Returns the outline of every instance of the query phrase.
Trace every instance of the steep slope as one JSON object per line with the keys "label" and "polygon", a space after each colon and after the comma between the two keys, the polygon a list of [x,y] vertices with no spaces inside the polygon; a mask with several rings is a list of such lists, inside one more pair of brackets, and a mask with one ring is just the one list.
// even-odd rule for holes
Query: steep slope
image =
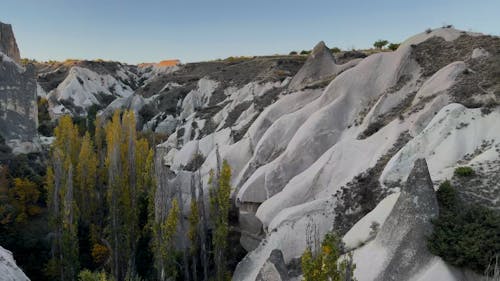
{"label": "steep slope", "polygon": [[29,281],[28,278],[16,264],[11,252],[8,251],[1,247],[0,248],[0,281]]}

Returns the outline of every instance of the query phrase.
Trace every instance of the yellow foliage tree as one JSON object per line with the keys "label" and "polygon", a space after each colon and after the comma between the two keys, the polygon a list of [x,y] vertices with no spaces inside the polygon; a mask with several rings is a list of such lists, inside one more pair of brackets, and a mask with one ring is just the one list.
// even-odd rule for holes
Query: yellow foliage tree
{"label": "yellow foliage tree", "polygon": [[59,273],[59,280],[73,280],[78,272],[78,227],[77,206],[75,198],[75,170],[79,162],[80,146],[81,143],[78,128],[74,125],[70,116],[67,115],[60,118],[57,126],[54,130],[54,134],[56,138],[52,146],[50,164],[47,169],[47,173],[46,186],[48,195],[47,199],[50,215],[50,222],[53,233],[52,258],[50,265]]}
{"label": "yellow foliage tree", "polygon": [[89,222],[93,221],[92,215],[96,208],[96,195],[97,163],[97,156],[94,150],[94,146],[89,133],[87,131],[82,140],[79,156],[79,160],[77,164],[76,175],[77,191],[76,197],[78,206],[82,220]]}
{"label": "yellow foliage tree", "polygon": [[310,246],[307,247],[301,258],[301,261],[303,273],[303,281],[344,281],[346,280],[357,281],[353,276],[355,265],[352,261],[352,254],[347,254],[346,258],[340,259],[340,247],[342,246],[342,242],[338,236],[334,233],[327,233],[317,253],[313,253]]}
{"label": "yellow foliage tree", "polygon": [[27,222],[28,217],[37,215],[41,213],[41,209],[37,204],[40,194],[35,183],[27,179],[15,178],[14,181],[14,185],[12,190],[13,196],[11,197],[15,198],[14,203],[17,211],[16,222]]}

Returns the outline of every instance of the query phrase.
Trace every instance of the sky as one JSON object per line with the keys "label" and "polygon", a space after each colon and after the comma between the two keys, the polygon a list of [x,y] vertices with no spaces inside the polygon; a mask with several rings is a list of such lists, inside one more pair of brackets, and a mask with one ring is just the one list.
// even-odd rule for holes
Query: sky
{"label": "sky", "polygon": [[236,56],[286,54],[294,50],[298,51],[311,49],[316,43],[322,40],[330,47],[339,47],[343,49],[368,48],[378,39],[385,39],[391,42],[399,42],[428,28],[433,28],[452,23],[457,29],[500,35],[500,0],[365,0],[317,0],[246,0],[135,0],[0,0],[0,21],[12,24],[22,57],[40,60],[89,59],[115,60],[128,63],[153,62],[175,58],[185,62],[201,61]]}

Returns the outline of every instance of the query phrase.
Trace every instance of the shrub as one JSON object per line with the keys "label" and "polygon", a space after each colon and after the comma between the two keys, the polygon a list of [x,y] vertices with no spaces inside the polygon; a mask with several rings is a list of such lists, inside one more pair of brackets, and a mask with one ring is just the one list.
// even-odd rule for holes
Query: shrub
{"label": "shrub", "polygon": [[300,52],[300,55],[307,55],[311,53],[311,51],[303,50]]}
{"label": "shrub", "polygon": [[438,190],[437,195],[440,211],[439,217],[433,221],[434,226],[434,230],[428,241],[428,248],[434,254],[441,257],[450,264],[460,267],[467,267],[479,273],[483,273],[493,257],[500,252],[500,216],[499,212],[477,205],[466,205],[458,199],[457,192],[448,181],[442,183]]}
{"label": "shrub", "polygon": [[400,44],[401,43],[391,43],[388,45],[388,49],[392,50],[393,51],[397,50],[399,48]]}
{"label": "shrub", "polygon": [[468,166],[463,166],[461,167],[457,167],[454,172],[455,175],[461,177],[469,177],[474,175],[475,174],[474,170],[470,167]]}
{"label": "shrub", "polygon": [[442,183],[436,193],[437,198],[439,205],[440,210],[443,211],[455,211],[458,205],[458,195],[456,190],[452,187],[450,182],[447,179],[446,181]]}
{"label": "shrub", "polygon": [[337,47],[334,47],[329,50],[333,53],[337,53],[341,52],[341,49]]}
{"label": "shrub", "polygon": [[291,55],[297,55],[298,54],[297,51],[292,51],[288,54]]}
{"label": "shrub", "polygon": [[375,238],[378,233],[380,228],[380,224],[378,222],[374,221],[373,220],[370,226],[370,231],[369,236],[371,239]]}
{"label": "shrub", "polygon": [[39,63],[34,59],[22,58],[20,62],[21,64],[21,65],[25,66],[29,64],[34,64]]}
{"label": "shrub", "polygon": [[380,40],[382,39],[375,41],[373,45],[375,48],[380,49],[381,49],[389,43],[387,40]]}
{"label": "shrub", "polygon": [[102,264],[109,258],[110,254],[109,249],[105,246],[101,244],[97,243],[93,245],[91,252],[92,257],[95,263],[100,265],[101,264]]}

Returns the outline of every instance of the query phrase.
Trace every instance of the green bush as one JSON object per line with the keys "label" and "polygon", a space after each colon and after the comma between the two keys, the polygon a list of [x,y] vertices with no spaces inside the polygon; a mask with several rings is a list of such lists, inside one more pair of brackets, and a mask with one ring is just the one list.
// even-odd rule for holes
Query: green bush
{"label": "green bush", "polygon": [[467,166],[463,166],[461,167],[457,167],[454,172],[455,175],[461,177],[469,177],[474,175],[475,174],[473,169],[471,167]]}
{"label": "green bush", "polygon": [[441,257],[450,264],[460,267],[465,267],[482,274],[490,262],[494,255],[500,253],[500,213],[479,205],[467,205],[459,200],[457,192],[448,181],[442,184],[437,193],[437,197],[440,208],[440,213],[438,218],[433,221],[434,226],[434,230],[428,241],[428,248],[434,254]]}
{"label": "green bush", "polygon": [[307,55],[311,53],[311,51],[303,50],[300,52],[300,55]]}
{"label": "green bush", "polygon": [[298,54],[297,51],[292,51],[288,54],[291,55],[297,55]]}
{"label": "green bush", "polygon": [[400,44],[398,43],[391,43],[388,45],[388,49],[392,50],[393,51],[397,50],[399,48]]}
{"label": "green bush", "polygon": [[436,193],[438,202],[439,204],[440,211],[455,211],[455,209],[458,205],[458,195],[456,190],[452,187],[450,182],[447,179],[446,181],[442,183]]}

